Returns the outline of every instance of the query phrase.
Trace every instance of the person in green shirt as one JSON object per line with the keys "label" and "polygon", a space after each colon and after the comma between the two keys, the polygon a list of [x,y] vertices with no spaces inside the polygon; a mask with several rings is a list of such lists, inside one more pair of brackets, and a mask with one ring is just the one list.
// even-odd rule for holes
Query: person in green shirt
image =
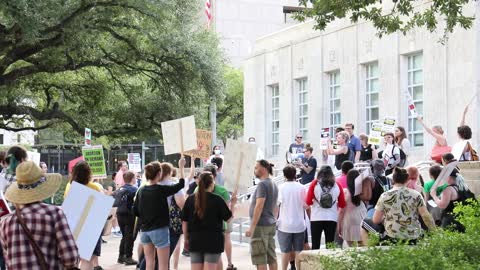
{"label": "person in green shirt", "polygon": [[[429,173],[431,180],[428,181],[424,183],[423,194],[425,201],[426,202],[427,202],[431,199],[430,196],[430,191],[441,172],[442,171],[442,167],[438,165],[435,165],[431,167],[430,166]],[[448,186],[447,182],[445,184],[438,187],[437,190],[437,196],[439,196]]]}

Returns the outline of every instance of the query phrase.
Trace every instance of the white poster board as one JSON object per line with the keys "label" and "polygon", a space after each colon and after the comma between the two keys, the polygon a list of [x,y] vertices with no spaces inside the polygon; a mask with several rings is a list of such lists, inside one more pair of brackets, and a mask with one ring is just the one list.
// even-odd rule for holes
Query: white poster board
{"label": "white poster board", "polygon": [[330,129],[328,128],[322,128],[321,131],[321,136],[320,145],[319,149],[322,150],[327,150],[328,148],[328,142],[330,139]]}
{"label": "white poster board", "polygon": [[368,137],[368,144],[375,145],[380,145],[382,141],[383,137],[382,136],[383,124],[381,123],[373,123],[370,131],[370,135]]}
{"label": "white poster board", "polygon": [[467,145],[467,141],[458,141],[460,142],[455,143],[452,148],[451,151],[456,160],[460,160],[462,156]]}
{"label": "white poster board", "polygon": [[62,208],[64,212],[78,248],[80,257],[86,260],[90,260],[97,242],[101,234],[109,213],[112,207],[114,201],[113,197],[105,195],[76,182],[72,182],[70,190],[62,205]]}
{"label": "white poster board", "polygon": [[29,151],[27,151],[28,160],[33,161],[36,165],[40,165],[40,153]]}
{"label": "white poster board", "polygon": [[139,153],[128,153],[128,162],[129,170],[133,171],[134,172],[140,172],[142,171],[141,164],[141,158]]}
{"label": "white poster board", "polygon": [[165,155],[180,153],[191,150],[197,149],[197,140],[195,122],[194,116],[191,116],[183,118],[169,121],[161,123]]}
{"label": "white poster board", "polygon": [[228,139],[227,141],[225,153],[225,159],[223,165],[223,171],[225,178],[225,187],[232,192],[236,190],[240,193],[245,192],[252,184],[252,179],[253,179],[257,153],[257,146],[253,144],[247,143],[240,141]]}
{"label": "white poster board", "polygon": [[457,166],[459,162],[457,161],[447,164],[442,170],[431,189],[433,191],[434,191],[440,186],[447,182],[448,178],[452,172]]}

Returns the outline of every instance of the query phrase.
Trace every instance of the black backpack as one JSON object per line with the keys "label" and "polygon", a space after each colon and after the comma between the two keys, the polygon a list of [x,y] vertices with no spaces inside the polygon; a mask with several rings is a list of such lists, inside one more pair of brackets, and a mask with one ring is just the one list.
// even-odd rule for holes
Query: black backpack
{"label": "black backpack", "polygon": [[117,190],[113,193],[114,201],[113,207],[117,207],[117,213],[121,214],[124,213],[128,213],[131,211],[130,210],[128,206],[128,189],[124,188],[126,187],[121,187],[121,188]]}
{"label": "black backpack", "polygon": [[326,188],[320,185],[320,183],[319,182],[320,189],[321,187],[322,192],[320,196],[320,200],[315,199],[320,206],[320,207],[328,209],[332,208],[335,202],[331,193],[330,192],[333,187],[333,186],[329,188]]}
{"label": "black backpack", "polygon": [[[400,154],[400,163],[396,166],[403,167],[405,166],[407,157],[404,151],[400,148],[399,147]],[[392,149],[392,155],[396,161],[395,155],[394,157],[393,152],[396,146],[397,148],[398,146],[393,145],[395,146]]]}

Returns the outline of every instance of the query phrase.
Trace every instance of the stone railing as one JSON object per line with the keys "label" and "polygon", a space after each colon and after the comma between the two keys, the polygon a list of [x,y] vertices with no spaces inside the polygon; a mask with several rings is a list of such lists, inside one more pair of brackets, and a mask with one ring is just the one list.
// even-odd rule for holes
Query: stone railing
{"label": "stone railing", "polygon": [[472,162],[460,162],[458,165],[460,172],[463,176],[467,185],[473,193],[475,193],[478,197],[480,194],[480,161],[474,161]]}

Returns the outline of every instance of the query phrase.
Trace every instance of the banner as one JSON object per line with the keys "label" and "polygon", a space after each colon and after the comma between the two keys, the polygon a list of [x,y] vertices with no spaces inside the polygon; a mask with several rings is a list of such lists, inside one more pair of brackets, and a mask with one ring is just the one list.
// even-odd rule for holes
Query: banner
{"label": "banner", "polygon": [[69,192],[62,205],[62,209],[65,214],[66,218],[75,240],[81,259],[90,260],[97,242],[110,212],[114,201],[113,197],[105,195],[99,192],[73,181]]}
{"label": "banner", "polygon": [[418,113],[417,115],[415,104],[411,95],[409,91],[407,91],[409,90],[405,91],[406,99],[407,97],[408,108],[412,117],[416,118],[418,117]]}
{"label": "banner", "polygon": [[90,146],[91,144],[91,137],[92,139],[91,133],[91,129],[87,128],[85,128],[85,144],[86,146]]}
{"label": "banner", "polygon": [[128,153],[128,162],[129,170],[133,171],[134,172],[140,172],[142,171],[141,162],[141,157],[139,153]]}
{"label": "banner", "polygon": [[197,140],[194,116],[190,116],[183,118],[160,123],[161,124],[163,139],[165,155],[175,154],[197,149]]}
{"label": "banner", "polygon": [[382,141],[383,137],[382,136],[383,124],[381,123],[373,123],[370,131],[370,135],[368,137],[368,144],[375,145],[380,145]]}
{"label": "banner", "polygon": [[327,150],[328,148],[328,141],[330,138],[330,129],[328,128],[322,128],[321,131],[321,136],[320,145],[319,149],[322,150]]}
{"label": "banner", "polygon": [[230,191],[237,191],[240,193],[246,192],[252,183],[256,161],[257,151],[257,147],[256,145],[240,141],[228,139],[225,152],[225,159],[223,165],[223,171],[225,178],[225,187]]}
{"label": "banner", "polygon": [[196,133],[197,141],[197,146],[196,150],[187,151],[183,154],[193,157],[198,158],[200,158],[204,160],[209,158],[211,154],[212,145],[212,132],[207,130],[196,129]]}
{"label": "banner", "polygon": [[92,177],[95,179],[101,179],[106,178],[106,170],[103,150],[103,146],[99,145],[97,146],[86,146],[82,148],[82,154],[84,159],[89,165],[91,169],[92,173]]}

